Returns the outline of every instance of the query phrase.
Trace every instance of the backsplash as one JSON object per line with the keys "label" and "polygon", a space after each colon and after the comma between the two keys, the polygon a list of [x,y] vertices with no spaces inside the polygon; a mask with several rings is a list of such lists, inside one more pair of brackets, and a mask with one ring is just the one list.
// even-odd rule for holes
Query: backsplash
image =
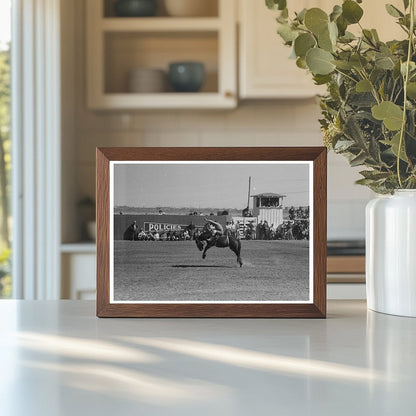
{"label": "backsplash", "polygon": [[[72,190],[72,196],[63,195],[63,206],[71,216],[71,210],[66,207],[85,196],[95,196],[95,148],[107,146],[307,146],[322,145],[322,140],[318,120],[320,116],[319,107],[315,99],[303,100],[278,100],[248,101],[240,102],[237,109],[230,111],[218,111],[164,110],[132,112],[94,112],[86,109],[85,66],[85,41],[83,1],[77,0],[74,15],[75,26],[63,34],[65,44],[63,60],[63,107],[65,111],[63,119],[63,166],[68,188]],[[354,181],[359,178],[358,172],[360,168],[352,169],[342,157],[330,153],[328,160],[328,237],[334,239],[348,238],[353,239],[364,237],[364,207],[367,201],[373,197],[373,193],[364,187],[355,185]],[[62,233],[72,240],[70,225],[67,230]]]}
{"label": "backsplash", "polygon": [[[83,112],[77,119],[76,126],[77,147],[83,151],[78,152],[78,188],[81,195],[93,195],[95,191],[94,175],[95,169],[95,146],[302,146],[321,145],[321,134],[317,120],[319,116],[319,109],[314,100],[304,101],[260,102],[242,103],[238,109],[226,112],[194,111],[159,111],[119,114]],[[359,169],[352,169],[342,157],[329,152],[328,163],[328,237],[332,239],[353,238],[364,238],[364,208],[367,201],[372,197],[372,193],[364,187],[355,185]]]}

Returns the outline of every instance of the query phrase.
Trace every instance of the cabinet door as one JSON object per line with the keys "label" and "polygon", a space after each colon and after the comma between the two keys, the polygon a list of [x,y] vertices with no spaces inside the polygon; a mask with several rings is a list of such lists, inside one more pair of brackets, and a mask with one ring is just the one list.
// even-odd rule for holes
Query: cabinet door
{"label": "cabinet door", "polygon": [[[277,34],[277,24],[275,20],[277,12],[268,10],[263,0],[238,0],[240,23],[239,74],[240,98],[303,98],[326,92],[324,87],[318,87],[314,85],[310,75],[297,67],[294,60],[289,58],[291,51],[283,42]],[[364,27],[377,29],[381,39],[385,41],[396,38],[401,39],[404,34],[391,16],[387,14],[384,3],[379,0],[366,0],[361,5],[364,10],[364,15],[361,23]],[[332,9],[334,4],[342,4],[341,0],[299,0],[290,5],[292,11],[299,11],[304,8],[319,7],[329,13]],[[395,5],[400,9],[404,8],[402,0],[393,0],[388,2]],[[349,30],[357,34],[361,31],[358,25],[349,26]]]}
{"label": "cabinet door", "polygon": [[[240,78],[240,98],[302,98],[316,96],[322,89],[314,85],[310,74],[296,66],[295,61],[289,58],[292,50],[283,44],[282,40],[277,34],[276,12],[268,10],[264,1],[239,0],[240,26],[240,46],[239,50]],[[307,7],[321,7],[329,10],[331,6],[325,7],[329,0],[298,0],[295,5],[297,11]]]}
{"label": "cabinet door", "polygon": [[92,253],[65,253],[62,257],[62,299],[83,300],[90,300],[95,299],[96,283],[96,255]]}

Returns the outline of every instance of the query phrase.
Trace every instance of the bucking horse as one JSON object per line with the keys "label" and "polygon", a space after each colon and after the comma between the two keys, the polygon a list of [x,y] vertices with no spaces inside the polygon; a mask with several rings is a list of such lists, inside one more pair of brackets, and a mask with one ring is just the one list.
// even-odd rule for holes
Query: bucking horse
{"label": "bucking horse", "polygon": [[224,248],[228,247],[236,254],[238,263],[241,267],[243,264],[240,254],[241,250],[241,243],[239,239],[232,236],[226,229],[225,235],[213,237],[212,232],[205,227],[199,235],[195,235],[195,241],[197,246],[200,251],[203,251],[202,258],[205,259],[207,250],[213,247]]}

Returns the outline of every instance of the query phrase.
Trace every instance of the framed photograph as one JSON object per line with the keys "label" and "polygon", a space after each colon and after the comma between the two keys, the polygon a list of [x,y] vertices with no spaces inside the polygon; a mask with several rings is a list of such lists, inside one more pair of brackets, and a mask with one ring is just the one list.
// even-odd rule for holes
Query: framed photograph
{"label": "framed photograph", "polygon": [[326,149],[322,147],[246,147],[242,148],[97,148],[97,317],[220,317],[271,318],[278,317],[325,318],[326,311]]}

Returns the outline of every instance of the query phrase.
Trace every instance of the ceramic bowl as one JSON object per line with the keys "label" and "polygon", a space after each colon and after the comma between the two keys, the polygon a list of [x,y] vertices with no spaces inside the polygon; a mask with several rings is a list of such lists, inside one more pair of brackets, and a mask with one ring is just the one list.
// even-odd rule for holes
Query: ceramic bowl
{"label": "ceramic bowl", "polygon": [[128,78],[128,91],[132,93],[161,93],[167,91],[167,75],[165,71],[160,69],[144,68],[137,68],[130,71]]}
{"label": "ceramic bowl", "polygon": [[118,0],[114,5],[114,9],[116,16],[123,17],[144,17],[155,16],[157,12],[157,4],[156,0]]}
{"label": "ceramic bowl", "polygon": [[200,90],[204,82],[205,78],[205,69],[204,64],[200,62],[195,62],[186,61],[182,62],[174,62],[169,65],[169,79],[173,89],[178,92],[196,92]]}

